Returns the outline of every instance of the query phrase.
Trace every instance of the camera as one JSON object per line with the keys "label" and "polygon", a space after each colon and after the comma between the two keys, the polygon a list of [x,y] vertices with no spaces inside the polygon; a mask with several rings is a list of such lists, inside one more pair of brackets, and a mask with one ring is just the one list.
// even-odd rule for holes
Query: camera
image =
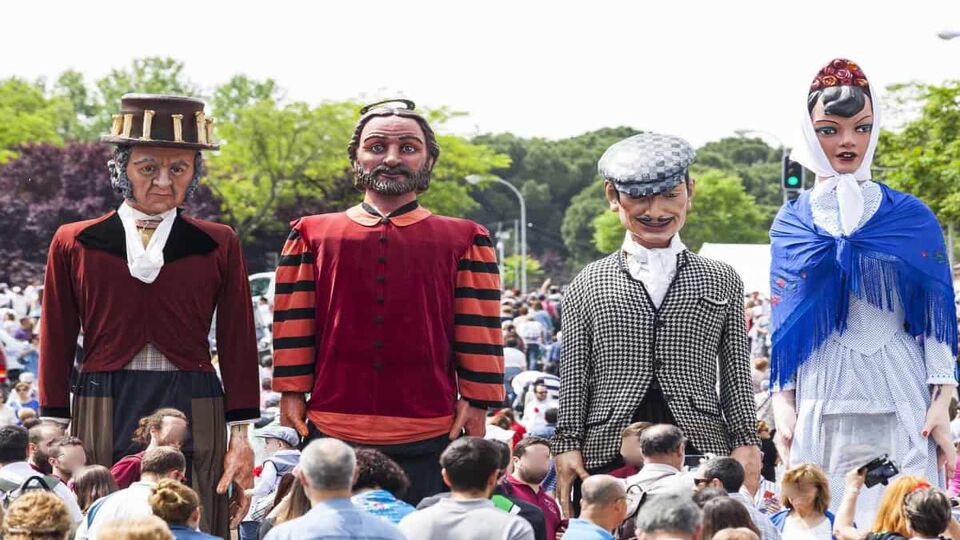
{"label": "camera", "polygon": [[865,472],[865,479],[864,483],[865,487],[869,488],[879,484],[887,485],[889,479],[899,473],[897,465],[889,459],[886,454],[871,461],[864,466]]}

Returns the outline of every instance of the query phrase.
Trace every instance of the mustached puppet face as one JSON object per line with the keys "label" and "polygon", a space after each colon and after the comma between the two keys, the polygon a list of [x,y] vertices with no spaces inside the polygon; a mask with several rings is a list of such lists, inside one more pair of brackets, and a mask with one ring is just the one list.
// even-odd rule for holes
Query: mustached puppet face
{"label": "mustached puppet face", "polygon": [[682,228],[693,199],[694,183],[692,179],[688,182],[682,181],[669,191],[657,194],[634,198],[624,193],[618,192],[612,183],[608,182],[604,185],[611,212],[618,213],[621,223],[631,234],[635,242],[647,248],[663,248],[668,246],[671,240]]}

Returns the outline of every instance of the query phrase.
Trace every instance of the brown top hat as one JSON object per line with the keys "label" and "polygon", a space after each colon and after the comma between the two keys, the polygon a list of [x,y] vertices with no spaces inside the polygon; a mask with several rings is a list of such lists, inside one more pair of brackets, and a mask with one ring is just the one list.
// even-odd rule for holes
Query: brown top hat
{"label": "brown top hat", "polygon": [[200,99],[182,96],[143,94],[127,94],[121,97],[121,112],[113,115],[113,122],[110,134],[101,137],[102,142],[123,145],[143,145],[206,150],[217,150],[220,146],[213,141],[213,128],[214,120],[205,116],[204,109],[205,103]]}

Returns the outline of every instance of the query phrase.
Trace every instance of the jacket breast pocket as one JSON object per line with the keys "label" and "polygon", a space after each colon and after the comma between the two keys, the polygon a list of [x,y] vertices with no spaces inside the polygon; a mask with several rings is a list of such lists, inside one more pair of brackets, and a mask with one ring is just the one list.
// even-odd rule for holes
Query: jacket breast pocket
{"label": "jacket breast pocket", "polygon": [[717,418],[721,418],[721,413],[719,404],[716,398],[712,398],[708,396],[695,395],[691,395],[690,400],[691,406],[697,411]]}
{"label": "jacket breast pocket", "polygon": [[610,405],[598,407],[589,411],[585,423],[585,427],[588,428],[604,424],[604,423],[608,422],[612,415],[614,406]]}

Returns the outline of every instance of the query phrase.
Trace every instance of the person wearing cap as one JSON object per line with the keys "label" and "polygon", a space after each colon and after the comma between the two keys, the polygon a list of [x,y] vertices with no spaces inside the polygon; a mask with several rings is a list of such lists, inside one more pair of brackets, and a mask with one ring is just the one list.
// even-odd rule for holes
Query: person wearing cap
{"label": "person wearing cap", "polygon": [[486,409],[503,404],[503,340],[500,325],[500,283],[495,250],[487,229],[471,221],[435,215],[418,204],[418,194],[426,191],[441,149],[429,124],[408,100],[389,100],[364,107],[347,150],[354,169],[355,185],[364,194],[363,202],[344,212],[307,216],[294,222],[277,267],[274,321],[274,390],[281,392],[281,422],[308,437],[326,436],[383,451],[403,468],[413,483],[403,499],[413,504],[444,489],[438,459],[445,447],[465,430],[468,435],[483,437]]}
{"label": "person wearing cap", "polygon": [[240,540],[257,539],[260,524],[272,507],[275,493],[283,476],[291,472],[299,463],[301,454],[297,447],[300,443],[300,437],[295,429],[277,425],[267,427],[255,433],[255,437],[264,439],[264,451],[266,458],[263,462],[253,488],[246,491],[246,496],[254,497],[248,514],[241,523],[239,534]]}
{"label": "person wearing cap", "polygon": [[[166,406],[178,409],[187,415],[192,431],[183,448],[190,482],[203,499],[202,530],[221,536],[229,536],[228,491],[232,482],[242,502],[242,489],[252,487],[253,453],[246,434],[247,424],[260,417],[257,352],[251,298],[239,240],[229,226],[190,217],[179,208],[197,187],[202,173],[201,151],[218,149],[213,137],[213,120],[205,117],[203,101],[189,97],[130,94],[123,96],[110,133],[101,139],[116,146],[115,156],[108,164],[112,185],[124,198],[117,210],[96,218],[60,226],[50,244],[45,276],[41,325],[39,380],[41,416],[71,423],[71,434],[83,440],[91,463],[108,466],[140,449],[131,439],[140,418]],[[207,338],[215,316],[221,379],[212,362]],[[78,335],[82,331],[85,356],[73,387],[71,382]],[[237,523],[246,511],[244,503],[232,518]]]}
{"label": "person wearing cap", "polygon": [[[954,475],[957,453],[951,440],[948,409],[956,390],[957,324],[952,272],[942,230],[933,212],[920,199],[871,180],[871,163],[879,140],[881,110],[877,84],[871,84],[858,64],[838,57],[821,68],[805,92],[798,140],[790,156],[817,176],[813,187],[782,207],[771,227],[771,288],[772,322],[771,386],[778,450],[787,467],[805,462],[821,465],[829,480],[834,512],[844,497],[846,472],[887,454],[903,475],[918,475],[941,487]],[[876,486],[861,493],[856,522],[871,523],[887,487]]]}
{"label": "person wearing cap", "polygon": [[609,206],[627,230],[622,249],[585,267],[568,287],[563,300],[562,321],[564,340],[560,363],[561,380],[559,418],[552,446],[557,461],[558,479],[557,495],[568,516],[572,516],[571,490],[576,480],[622,467],[620,431],[635,421],[677,425],[687,440],[688,453],[730,454],[746,463],[760,460],[746,330],[744,324],[743,283],[731,266],[699,256],[687,250],[679,236],[694,197],[694,181],[687,171],[696,153],[686,141],[674,136],[643,132],[614,144],[600,157],[599,168]]}

